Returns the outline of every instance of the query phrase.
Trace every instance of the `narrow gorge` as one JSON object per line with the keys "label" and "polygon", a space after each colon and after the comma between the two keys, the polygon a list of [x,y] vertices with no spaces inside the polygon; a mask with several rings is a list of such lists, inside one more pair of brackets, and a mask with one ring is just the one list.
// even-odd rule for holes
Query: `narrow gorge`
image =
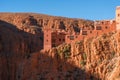
{"label": "narrow gorge", "polygon": [[64,43],[57,47],[55,47],[49,50],[43,50],[43,39],[44,41],[42,29],[45,27],[48,27],[56,29],[63,29],[69,32],[76,32],[80,30],[80,28],[94,29],[93,22],[94,21],[79,19],[75,19],[59,17],[29,13],[0,13],[0,80],[120,80],[120,33],[119,31],[115,32],[112,32],[95,37],[90,38],[75,42],[76,43],[68,44]]}

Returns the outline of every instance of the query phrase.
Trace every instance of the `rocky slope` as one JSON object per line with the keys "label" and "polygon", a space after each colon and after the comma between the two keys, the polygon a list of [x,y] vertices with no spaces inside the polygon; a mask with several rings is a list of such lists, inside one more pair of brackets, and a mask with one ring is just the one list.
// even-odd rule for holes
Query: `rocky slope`
{"label": "rocky slope", "polygon": [[[82,41],[79,41],[70,45],[71,44],[64,44],[52,49],[47,52],[41,52],[36,54],[36,56],[43,54],[50,56],[52,59],[52,60],[48,58],[47,61],[45,58],[45,62],[40,60],[36,60],[36,64],[39,66],[44,66],[50,66],[46,68],[49,69],[47,70],[43,67],[42,68],[44,72],[45,69],[48,72],[46,73],[42,72],[40,75],[41,77],[41,74],[45,74],[44,77],[46,79],[50,80],[51,76],[53,79],[51,80],[120,80],[120,32],[110,32],[112,33],[101,35],[101,36],[89,39],[86,39]],[[39,62],[40,61],[40,64],[37,64],[37,61]],[[48,79],[48,75],[47,77],[48,74],[50,78]],[[32,56],[31,59],[34,59]],[[44,60],[43,58],[42,60]],[[41,67],[40,68],[41,70]],[[53,75],[50,75],[51,74]]]}
{"label": "rocky slope", "polygon": [[27,13],[0,13],[0,20],[7,21],[7,22],[12,24],[18,27],[18,28],[27,32],[35,33],[34,31],[32,32],[29,28],[29,27],[33,27],[46,28],[62,29],[63,29],[70,32],[79,32],[80,28],[89,29],[94,29],[93,22],[94,21],[80,19],[76,19],[61,17],[50,16],[41,14]]}
{"label": "rocky slope", "polygon": [[[120,41],[119,42],[120,36],[120,32],[117,33],[113,33],[105,35],[100,36],[100,37],[89,39],[87,39],[83,41],[77,42],[74,44],[64,44],[52,49],[48,51],[42,51],[30,54],[31,55],[26,55],[26,57],[19,58],[19,59],[15,56],[9,59],[11,60],[12,58],[16,60],[17,61],[9,61],[8,59],[8,64],[5,64],[10,66],[6,67],[9,69],[9,73],[14,73],[14,75],[10,75],[10,77],[15,77],[9,80],[119,80],[120,78],[120,66],[119,68],[120,62],[120,54],[119,50],[120,46],[119,47]],[[9,65],[12,64],[13,64],[16,63],[16,67]],[[16,70],[12,72],[11,69]]]}
{"label": "rocky slope", "polygon": [[[43,40],[42,37],[42,32],[38,20],[36,21],[39,18],[32,17],[33,20],[31,20],[31,17],[26,14],[17,15],[21,17],[16,18],[11,14],[2,14],[1,12],[0,17],[0,68],[0,80],[119,80],[120,78],[120,66],[119,68],[120,62],[120,32],[112,32],[108,34],[101,35],[101,36],[83,40],[84,41],[79,41],[75,43],[71,44],[63,44],[59,46],[46,51],[41,50]],[[47,19],[47,17],[49,21],[50,16],[43,17],[45,18],[41,21],[43,21]],[[41,27],[45,27],[42,22]],[[42,16],[38,16],[42,18],[43,18]],[[55,17],[55,19],[58,18],[59,17]],[[54,19],[53,16],[52,19]],[[25,23],[25,25],[22,24]],[[31,14],[34,15],[36,14]],[[60,18],[63,19],[65,18]]]}

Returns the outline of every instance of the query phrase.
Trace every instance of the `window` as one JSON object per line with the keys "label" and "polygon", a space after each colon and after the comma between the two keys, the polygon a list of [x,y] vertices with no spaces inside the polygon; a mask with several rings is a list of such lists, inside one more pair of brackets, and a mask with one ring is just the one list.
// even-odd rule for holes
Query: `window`
{"label": "window", "polygon": [[87,35],[87,31],[83,31],[82,34],[83,35]]}
{"label": "window", "polygon": [[96,29],[97,30],[102,30],[102,27],[101,26],[97,26]]}
{"label": "window", "polygon": [[112,22],[115,23],[115,21]]}
{"label": "window", "polygon": [[68,39],[70,36],[67,36]]}
{"label": "window", "polygon": [[118,14],[118,18],[120,15],[120,14]]}
{"label": "window", "polygon": [[48,37],[48,33],[46,36]]}
{"label": "window", "polygon": [[92,33],[92,31],[89,32]]}
{"label": "window", "polygon": [[25,21],[22,21],[22,24],[25,24]]}
{"label": "window", "polygon": [[47,42],[49,41],[47,40],[46,40]]}
{"label": "window", "polygon": [[54,26],[51,27],[54,28]]}
{"label": "window", "polygon": [[100,22],[103,24],[104,24],[104,22]]}
{"label": "window", "polygon": [[61,41],[61,39],[58,40]]}
{"label": "window", "polygon": [[78,36],[75,37],[78,38]]}
{"label": "window", "polygon": [[105,25],[105,29],[108,29],[107,25],[106,27]]}
{"label": "window", "polygon": [[69,36],[70,40],[74,40],[74,36]]}

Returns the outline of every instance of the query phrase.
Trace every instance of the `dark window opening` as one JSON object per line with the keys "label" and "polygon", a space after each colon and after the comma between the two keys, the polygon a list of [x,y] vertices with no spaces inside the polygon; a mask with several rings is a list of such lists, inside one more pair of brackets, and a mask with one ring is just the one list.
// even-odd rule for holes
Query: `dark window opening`
{"label": "dark window opening", "polygon": [[74,36],[69,36],[70,40],[74,40]]}
{"label": "dark window opening", "polygon": [[92,33],[92,31],[89,32]]}
{"label": "dark window opening", "polygon": [[75,37],[78,38],[78,36]]}
{"label": "dark window opening", "polygon": [[97,26],[96,29],[97,30],[102,30],[102,27],[101,26]]}
{"label": "dark window opening", "polygon": [[41,38],[39,39],[43,41],[43,37],[39,37]]}
{"label": "dark window opening", "polygon": [[105,28],[106,29],[108,29],[107,25]]}
{"label": "dark window opening", "polygon": [[87,35],[87,31],[83,31],[82,34],[83,35]]}
{"label": "dark window opening", "polygon": [[115,23],[115,21],[112,22]]}
{"label": "dark window opening", "polygon": [[54,28],[54,26],[51,27]]}
{"label": "dark window opening", "polygon": [[118,14],[118,18],[120,15],[120,14]]}
{"label": "dark window opening", "polygon": [[25,21],[22,21],[22,24],[25,24]]}
{"label": "dark window opening", "polygon": [[49,41],[47,40],[46,40],[47,42]]}
{"label": "dark window opening", "polygon": [[100,22],[103,24],[104,24],[104,22]]}
{"label": "dark window opening", "polygon": [[48,37],[48,33],[46,36]]}
{"label": "dark window opening", "polygon": [[61,39],[58,40],[61,41]]}
{"label": "dark window opening", "polygon": [[67,36],[68,39],[70,36]]}

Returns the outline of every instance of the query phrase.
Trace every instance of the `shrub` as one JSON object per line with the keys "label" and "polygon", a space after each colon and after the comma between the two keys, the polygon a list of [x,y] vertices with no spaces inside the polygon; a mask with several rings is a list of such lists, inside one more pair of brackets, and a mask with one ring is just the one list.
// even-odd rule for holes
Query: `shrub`
{"label": "shrub", "polygon": [[83,66],[87,65],[85,64],[87,63],[83,60],[79,63]]}
{"label": "shrub", "polygon": [[71,53],[70,52],[71,46],[69,45],[67,46],[65,46],[64,50],[63,48],[63,53],[65,58],[70,58]]}
{"label": "shrub", "polygon": [[76,42],[75,44],[83,45],[83,41],[78,41],[80,42]]}
{"label": "shrub", "polygon": [[83,60],[82,59],[80,63],[83,67],[84,66],[86,65],[86,61],[87,57],[85,53],[82,54]]}
{"label": "shrub", "polygon": [[71,49],[70,51],[71,47],[70,45],[66,45],[65,44],[64,49],[57,49],[57,52],[60,57],[61,55],[65,57],[63,58],[70,58],[71,52],[70,54]]}
{"label": "shrub", "polygon": [[111,57],[112,59],[115,55],[115,51],[112,51],[111,53]]}
{"label": "shrub", "polygon": [[83,55],[83,60],[86,60],[87,58],[86,54],[84,52],[83,54],[82,57]]}

